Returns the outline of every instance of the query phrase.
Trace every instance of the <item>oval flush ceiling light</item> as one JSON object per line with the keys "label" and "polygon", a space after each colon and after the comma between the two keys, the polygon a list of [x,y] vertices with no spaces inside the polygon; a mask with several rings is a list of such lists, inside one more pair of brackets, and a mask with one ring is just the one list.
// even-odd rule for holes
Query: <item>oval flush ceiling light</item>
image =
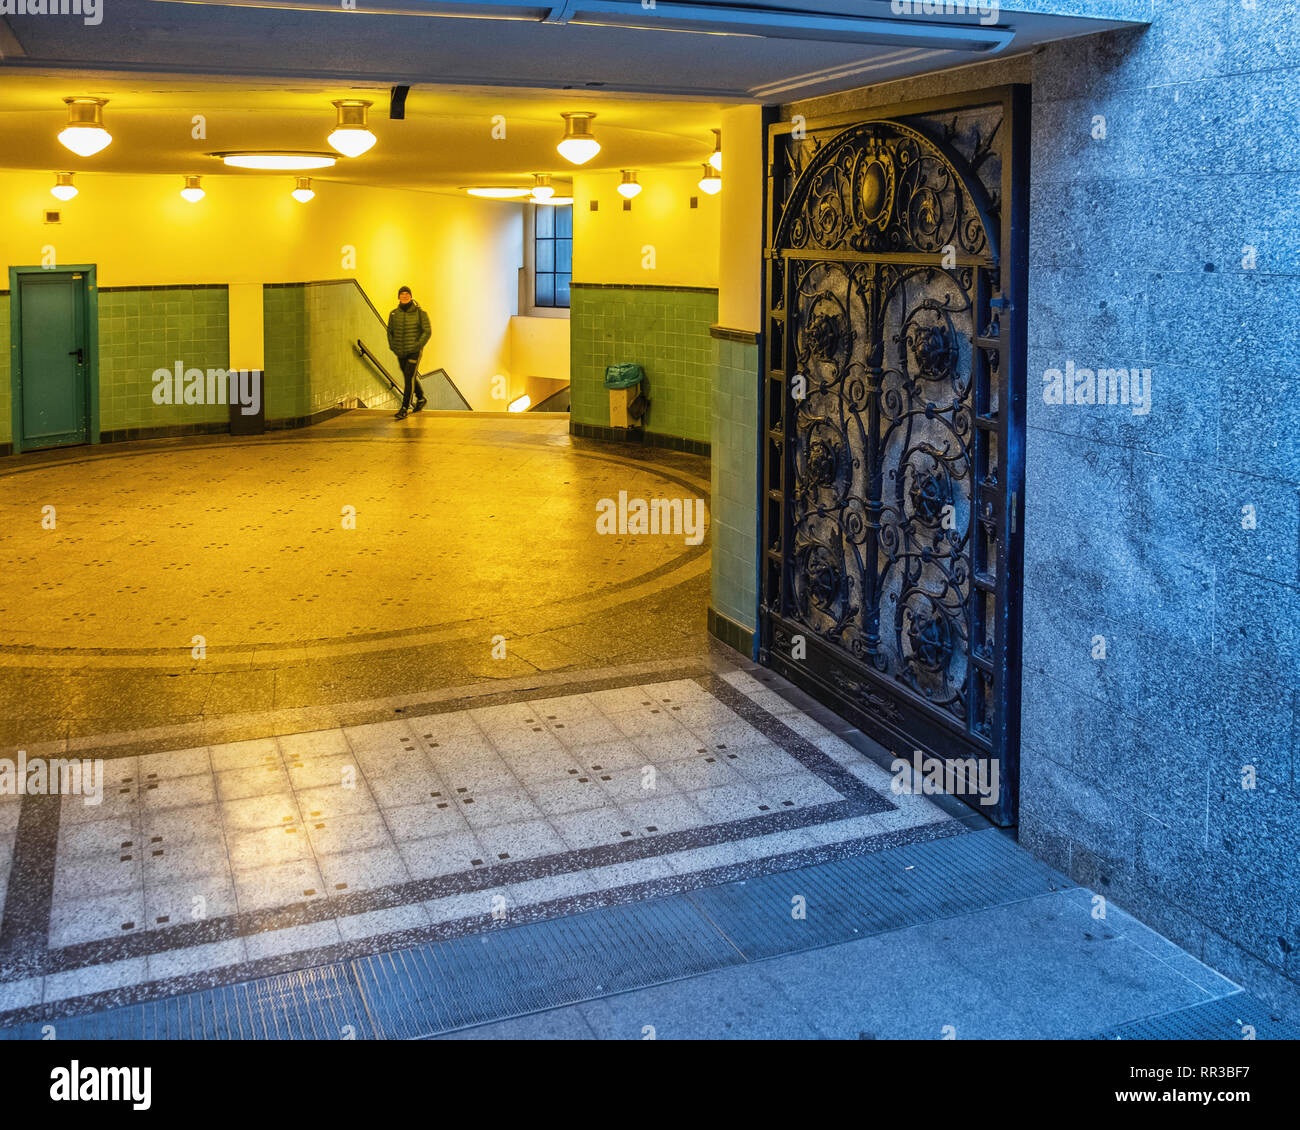
{"label": "oval flush ceiling light", "polygon": [[534,185],[532,189],[532,197],[535,202],[542,202],[549,199],[555,195],[555,189],[550,182],[550,174],[534,173]]}
{"label": "oval flush ceiling light", "polygon": [[617,187],[618,193],[626,199],[630,200],[639,195],[643,187],[638,183],[636,170],[621,170],[622,181]]}
{"label": "oval flush ceiling light", "polygon": [[311,187],[311,178],[307,177],[296,178],[296,188],[291,192],[291,196],[297,201],[304,204],[310,202],[316,195],[314,191]]}
{"label": "oval flush ceiling light", "polygon": [[715,137],[715,144],[714,151],[709,159],[709,164],[716,170],[721,172],[722,166],[722,149],[721,130],[716,128],[711,131]]}
{"label": "oval flush ceiling light", "polygon": [[69,108],[69,120],[67,125],[58,135],[58,140],[68,149],[79,156],[88,157],[98,153],[111,143],[113,136],[103,127],[102,110],[108,99],[84,97],[70,97],[62,99]]}
{"label": "oval flush ceiling light", "polygon": [[703,174],[698,184],[701,191],[711,196],[717,194],[722,189],[722,180],[717,170],[709,163],[703,163]]}
{"label": "oval flush ceiling light", "polygon": [[557,145],[557,149],[561,156],[572,164],[581,165],[595,157],[600,151],[601,147],[591,134],[590,123],[596,115],[590,112],[572,112],[560,114],[565,122],[565,133],[563,138]]}
{"label": "oval flush ceiling light", "polygon": [[56,173],[56,183],[50,190],[51,194],[61,201],[68,201],[78,195],[78,189],[73,183],[73,173],[69,172]]}
{"label": "oval flush ceiling light", "polygon": [[187,201],[191,203],[196,203],[204,198],[206,194],[200,185],[201,176],[197,175],[185,175],[185,187],[180,191],[180,195]]}
{"label": "oval flush ceiling light", "polygon": [[337,158],[329,154],[314,152],[270,151],[234,151],[213,153],[209,156],[220,158],[227,166],[250,169],[278,171],[298,171],[332,167],[336,162]]}
{"label": "oval flush ceiling light", "polygon": [[355,158],[367,152],[376,142],[376,136],[367,126],[367,112],[372,103],[366,100],[344,99],[331,102],[337,112],[336,126],[327,139],[330,145],[345,156]]}
{"label": "oval flush ceiling light", "polygon": [[573,204],[573,197],[552,196],[544,199],[534,199],[533,203],[540,206],[568,206]]}
{"label": "oval flush ceiling light", "polygon": [[491,199],[513,199],[528,195],[530,190],[526,188],[489,187],[471,187],[464,189],[468,194]]}

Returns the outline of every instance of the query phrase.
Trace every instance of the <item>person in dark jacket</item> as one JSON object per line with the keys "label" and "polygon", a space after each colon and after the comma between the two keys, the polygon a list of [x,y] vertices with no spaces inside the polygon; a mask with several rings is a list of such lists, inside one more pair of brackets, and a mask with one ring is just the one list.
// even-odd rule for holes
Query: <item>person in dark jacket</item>
{"label": "person in dark jacket", "polygon": [[[429,315],[414,301],[410,287],[403,286],[398,293],[399,304],[389,315],[387,329],[389,347],[397,358],[404,378],[404,393],[402,405],[394,418],[403,419],[412,411],[420,412],[427,402],[418,378],[418,365],[421,351],[432,335]],[[416,398],[413,410],[411,406],[413,388]]]}

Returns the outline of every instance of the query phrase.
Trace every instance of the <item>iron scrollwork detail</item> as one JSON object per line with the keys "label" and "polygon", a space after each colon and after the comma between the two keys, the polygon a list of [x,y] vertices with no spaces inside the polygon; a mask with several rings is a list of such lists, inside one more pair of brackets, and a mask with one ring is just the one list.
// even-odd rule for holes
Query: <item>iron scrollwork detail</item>
{"label": "iron scrollwork detail", "polygon": [[[785,554],[786,615],[884,680],[975,735],[984,727],[973,693],[972,603],[980,597],[973,585],[972,545],[986,516],[979,512],[973,390],[975,338],[991,317],[985,304],[998,268],[989,197],[976,178],[963,176],[942,144],[898,121],[858,125],[820,145],[790,189],[778,230],[788,371],[802,376],[804,393],[784,405],[792,479],[785,493],[791,539]],[[831,669],[831,678],[853,700],[896,722],[902,715],[880,688],[848,667]]]}
{"label": "iron scrollwork detail", "polygon": [[987,217],[994,204],[977,180],[969,184],[954,168],[953,155],[918,130],[898,122],[886,121],[858,125],[825,143],[791,188],[778,238],[782,246],[801,251],[903,252],[938,253],[949,247],[969,256],[996,256],[996,248],[989,242]]}

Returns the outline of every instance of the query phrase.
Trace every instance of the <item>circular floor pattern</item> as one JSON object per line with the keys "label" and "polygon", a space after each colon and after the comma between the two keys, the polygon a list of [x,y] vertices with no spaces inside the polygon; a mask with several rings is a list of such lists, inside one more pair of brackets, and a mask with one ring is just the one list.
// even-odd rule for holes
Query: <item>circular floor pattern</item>
{"label": "circular floor pattern", "polygon": [[[148,448],[138,445],[0,473],[0,558],[7,563],[0,595],[0,663],[26,665],[147,666],[184,661],[198,636],[213,658],[280,649],[345,654],[459,637],[526,616],[559,622],[678,582],[708,569],[707,545],[688,546],[683,536],[598,535],[597,501],[606,498],[705,498],[708,485],[695,476],[602,451],[578,450],[548,427],[430,418],[416,434],[370,436],[327,426],[278,438]],[[47,507],[53,507],[54,529],[42,526]]]}

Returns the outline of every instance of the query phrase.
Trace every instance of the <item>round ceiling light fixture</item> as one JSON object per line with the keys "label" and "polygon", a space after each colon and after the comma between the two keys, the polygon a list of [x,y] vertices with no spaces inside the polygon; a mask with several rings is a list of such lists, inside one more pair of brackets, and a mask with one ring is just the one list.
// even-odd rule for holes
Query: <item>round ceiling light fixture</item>
{"label": "round ceiling light fixture", "polygon": [[550,184],[551,179],[550,174],[534,173],[534,183],[531,194],[534,202],[543,202],[555,196],[555,188]]}
{"label": "round ceiling light fixture", "polygon": [[269,171],[301,171],[332,167],[338,159],[330,154],[319,152],[281,151],[241,151],[219,152],[209,155],[220,159],[229,167]]}
{"label": "round ceiling light fixture", "polygon": [[714,150],[709,159],[709,164],[720,173],[722,169],[722,147],[721,130],[716,128],[711,131],[715,137],[715,145]]}
{"label": "round ceiling light fixture", "polygon": [[73,183],[73,173],[69,172],[56,173],[56,183],[50,190],[51,194],[61,201],[69,201],[78,195],[79,190]]}
{"label": "round ceiling light fixture", "polygon": [[596,115],[591,112],[568,112],[560,114],[565,123],[565,133],[563,138],[557,145],[557,150],[564,159],[575,165],[585,164],[600,152],[601,146],[591,134],[590,124]]}
{"label": "round ceiling light fixture", "polygon": [[722,187],[722,179],[717,169],[713,167],[711,163],[705,162],[703,166],[703,174],[698,184],[699,189],[708,195],[713,196],[720,192]]}
{"label": "round ceiling light fixture", "polygon": [[180,191],[180,195],[187,201],[191,203],[196,203],[204,198],[206,194],[200,183],[201,179],[200,175],[185,175],[185,187]]}
{"label": "round ceiling light fixture", "polygon": [[617,187],[618,193],[629,201],[640,194],[643,189],[637,179],[637,172],[633,170],[621,170],[622,181]]}
{"label": "round ceiling light fixture", "polygon": [[574,202],[573,197],[552,196],[544,199],[534,199],[533,203],[540,206],[570,206]]}
{"label": "round ceiling light fixture", "polygon": [[111,143],[113,136],[103,127],[103,107],[108,99],[87,97],[68,97],[63,99],[69,110],[69,122],[58,135],[58,140],[69,150],[81,157],[89,157],[101,151]]}
{"label": "round ceiling light fixture", "polygon": [[291,193],[292,198],[298,202],[304,204],[309,202],[317,195],[311,186],[311,178],[307,177],[298,177],[296,180],[296,187]]}
{"label": "round ceiling light fixture", "polygon": [[367,112],[372,103],[366,100],[352,99],[342,99],[331,102],[337,112],[336,126],[327,139],[330,145],[345,156],[352,158],[360,156],[373,147],[376,142],[376,136],[367,126]]}

